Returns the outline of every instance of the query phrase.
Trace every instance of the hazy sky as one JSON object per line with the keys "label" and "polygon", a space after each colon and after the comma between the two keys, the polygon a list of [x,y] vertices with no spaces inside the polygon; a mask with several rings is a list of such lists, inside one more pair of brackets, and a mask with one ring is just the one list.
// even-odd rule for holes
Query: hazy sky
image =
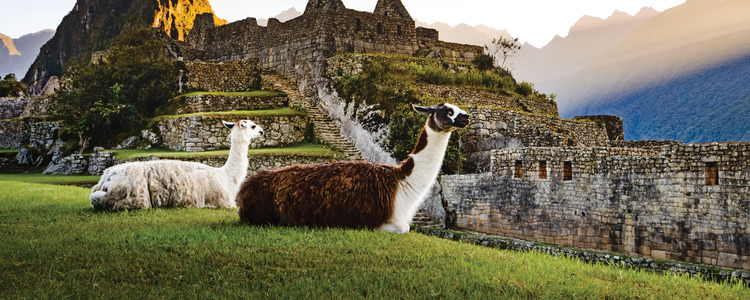
{"label": "hazy sky", "polygon": [[[631,14],[638,12],[642,7],[647,6],[662,11],[685,2],[685,0],[481,0],[402,0],[412,17],[420,21],[431,23],[438,21],[454,25],[465,23],[472,26],[482,24],[498,29],[507,29],[512,35],[539,47],[544,45],[556,35],[566,36],[569,28],[582,16],[587,15],[604,18],[610,15],[616,9]],[[0,0],[0,6],[3,12],[0,18],[0,32],[16,39],[24,34],[36,32],[45,29],[55,29],[61,20],[74,6],[76,0]],[[220,18],[233,21],[248,17],[265,18],[271,17],[291,7],[303,11],[308,0],[209,0],[214,10]],[[378,0],[342,0],[348,8],[364,11],[373,11]]]}

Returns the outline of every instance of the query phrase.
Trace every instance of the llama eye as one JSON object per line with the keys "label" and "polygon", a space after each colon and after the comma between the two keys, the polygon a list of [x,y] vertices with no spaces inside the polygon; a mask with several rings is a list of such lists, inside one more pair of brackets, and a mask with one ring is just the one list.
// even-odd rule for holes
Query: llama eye
{"label": "llama eye", "polygon": [[252,125],[251,128],[251,129],[255,129],[256,127],[256,125]]}
{"label": "llama eye", "polygon": [[449,112],[448,110],[448,114],[449,118],[451,115],[452,117],[454,113],[451,109]]}

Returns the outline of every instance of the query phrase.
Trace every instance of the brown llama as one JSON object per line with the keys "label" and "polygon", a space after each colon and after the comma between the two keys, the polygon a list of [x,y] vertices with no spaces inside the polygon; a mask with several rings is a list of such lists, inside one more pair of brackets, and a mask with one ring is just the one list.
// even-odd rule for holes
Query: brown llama
{"label": "brown llama", "polygon": [[452,104],[440,104],[430,107],[413,107],[418,113],[431,113],[413,151],[399,166],[395,166],[365,162],[337,162],[290,166],[263,170],[247,179],[242,185],[236,199],[241,223],[261,225],[261,224],[358,228],[371,228],[391,232],[406,233],[419,205],[424,199],[439,173],[451,133],[455,129],[469,124],[469,114]]}

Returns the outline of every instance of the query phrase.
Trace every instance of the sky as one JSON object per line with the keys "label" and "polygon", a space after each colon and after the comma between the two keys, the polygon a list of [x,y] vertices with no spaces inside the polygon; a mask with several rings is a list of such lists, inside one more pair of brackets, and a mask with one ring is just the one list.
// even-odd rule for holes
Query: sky
{"label": "sky", "polygon": [[[660,11],[682,4],[686,0],[461,0],[401,0],[414,19],[427,23],[440,22],[447,23],[454,26],[463,23],[473,26],[482,24],[497,29],[505,29],[522,42],[528,42],[537,47],[545,46],[555,35],[566,36],[570,27],[584,15],[605,18],[618,10],[634,15],[643,7],[651,7]],[[0,32],[13,38],[45,29],[55,29],[62,19],[74,6],[76,0],[0,0],[0,5],[3,11],[0,21]],[[209,0],[217,16],[231,22],[249,17],[264,18],[272,17],[294,6],[299,12],[304,10],[307,0]],[[342,0],[347,8],[365,11],[373,11],[378,0]]]}

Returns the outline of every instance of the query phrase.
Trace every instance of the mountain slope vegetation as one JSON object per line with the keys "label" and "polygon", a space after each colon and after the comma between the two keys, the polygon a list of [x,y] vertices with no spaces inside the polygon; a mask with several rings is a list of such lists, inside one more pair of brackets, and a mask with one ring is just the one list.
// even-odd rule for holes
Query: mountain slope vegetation
{"label": "mountain slope vegetation", "polygon": [[572,114],[615,114],[623,117],[626,140],[668,139],[686,142],[750,141],[750,84],[750,55],[743,58],[731,61],[667,82],[662,83],[628,94],[612,97],[606,100],[577,107],[572,109]]}

